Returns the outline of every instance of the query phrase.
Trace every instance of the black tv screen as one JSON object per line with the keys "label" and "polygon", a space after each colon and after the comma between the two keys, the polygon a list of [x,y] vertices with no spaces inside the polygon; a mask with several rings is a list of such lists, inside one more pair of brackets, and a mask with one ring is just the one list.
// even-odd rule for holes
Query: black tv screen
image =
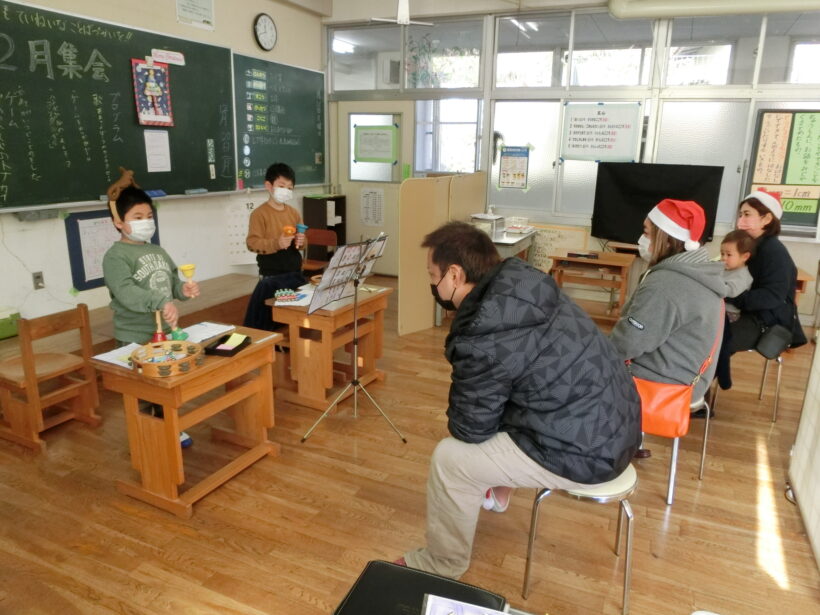
{"label": "black tv screen", "polygon": [[598,238],[634,244],[643,232],[643,223],[649,211],[663,199],[692,200],[701,205],[706,213],[706,226],[701,243],[712,240],[724,167],[718,166],[636,163],[615,163],[603,162],[598,164],[598,169],[591,229],[591,235]]}

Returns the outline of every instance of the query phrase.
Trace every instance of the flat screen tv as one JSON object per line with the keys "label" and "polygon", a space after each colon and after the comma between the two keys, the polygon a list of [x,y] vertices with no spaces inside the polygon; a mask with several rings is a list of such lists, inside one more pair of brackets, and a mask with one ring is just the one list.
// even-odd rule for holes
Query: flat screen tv
{"label": "flat screen tv", "polygon": [[695,201],[703,207],[706,215],[706,227],[701,243],[712,240],[724,167],[717,166],[637,163],[619,163],[603,162],[598,164],[598,168],[591,231],[592,236],[603,239],[634,244],[643,232],[643,223],[648,213],[657,203],[666,198]]}

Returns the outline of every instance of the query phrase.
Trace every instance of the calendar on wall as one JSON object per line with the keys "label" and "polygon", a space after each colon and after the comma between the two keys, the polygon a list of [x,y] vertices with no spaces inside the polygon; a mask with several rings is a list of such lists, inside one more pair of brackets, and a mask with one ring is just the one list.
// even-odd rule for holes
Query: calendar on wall
{"label": "calendar on wall", "polygon": [[228,242],[228,262],[233,265],[239,265],[256,264],[256,254],[247,249],[246,244],[250,215],[257,205],[251,199],[251,195],[244,195],[240,198],[233,199],[226,210],[226,223]]}

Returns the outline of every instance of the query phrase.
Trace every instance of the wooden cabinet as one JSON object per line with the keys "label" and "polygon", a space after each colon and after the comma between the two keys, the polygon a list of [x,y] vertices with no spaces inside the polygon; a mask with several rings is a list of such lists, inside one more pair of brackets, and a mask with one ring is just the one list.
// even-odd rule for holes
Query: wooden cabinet
{"label": "wooden cabinet", "polygon": [[[342,195],[329,195],[325,196],[303,196],[303,221],[310,228],[335,230],[339,244],[343,246],[346,242],[346,197]],[[319,260],[328,260],[327,248],[323,246],[309,246],[307,258]],[[329,203],[333,204],[333,215],[335,219],[329,219],[328,210]],[[336,222],[329,225],[328,222]]]}

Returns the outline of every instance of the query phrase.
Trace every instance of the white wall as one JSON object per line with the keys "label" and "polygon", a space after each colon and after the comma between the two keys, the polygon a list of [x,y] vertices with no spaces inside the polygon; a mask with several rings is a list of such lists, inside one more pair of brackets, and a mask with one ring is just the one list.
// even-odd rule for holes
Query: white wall
{"label": "white wall", "polygon": [[[174,0],[144,0],[140,3],[121,0],[45,0],[35,3],[42,7],[207,43],[229,47],[239,53],[315,70],[323,70],[321,18],[314,13],[277,0],[215,0],[215,29],[211,31],[177,24]],[[11,213],[0,213],[0,269],[3,273],[0,306],[16,307],[24,317],[34,317],[66,309],[79,302],[85,302],[92,308],[108,305],[108,292],[103,288],[73,294],[64,223],[62,218],[22,223]],[[234,266],[228,264],[225,209],[235,200],[247,202],[248,194],[233,195],[158,200],[161,243],[177,263],[192,262],[197,265],[197,279],[203,280],[229,273],[256,273],[256,265]],[[273,51],[265,53],[257,47],[252,35],[253,18],[260,12],[269,12],[276,22],[279,38]],[[45,289],[33,291],[32,274],[35,270],[44,272]],[[264,191],[257,191],[249,197],[258,204],[268,198]],[[105,208],[101,205],[72,211]],[[297,191],[297,204],[301,205],[301,197]],[[100,194],[107,186],[100,186]],[[316,188],[302,192],[316,192]]]}

